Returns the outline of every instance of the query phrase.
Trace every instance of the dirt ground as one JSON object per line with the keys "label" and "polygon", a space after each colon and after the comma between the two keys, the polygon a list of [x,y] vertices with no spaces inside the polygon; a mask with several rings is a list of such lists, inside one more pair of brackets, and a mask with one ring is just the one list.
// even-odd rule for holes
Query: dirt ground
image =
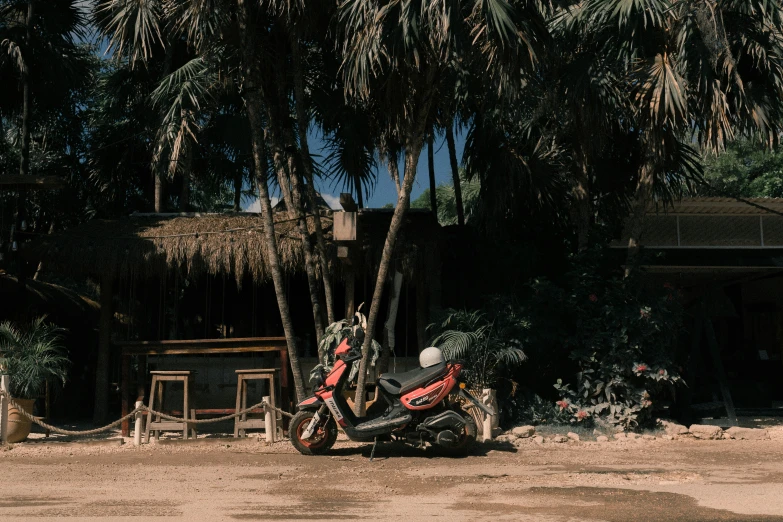
{"label": "dirt ground", "polygon": [[0,450],[0,520],[27,520],[52,517],[74,520],[184,520],[283,520],[342,519],[402,520],[629,521],[687,520],[692,521],[783,521],[783,427],[770,430],[772,440],[760,441],[637,440],[633,441],[547,443],[539,444],[530,439],[480,444],[470,457],[458,459],[436,457],[432,452],[390,443],[379,444],[373,462],[369,461],[370,445],[339,441],[330,456],[307,457],[296,454],[287,441],[269,445],[257,439],[200,439],[188,442],[174,440],[138,447],[118,441],[25,443]]}

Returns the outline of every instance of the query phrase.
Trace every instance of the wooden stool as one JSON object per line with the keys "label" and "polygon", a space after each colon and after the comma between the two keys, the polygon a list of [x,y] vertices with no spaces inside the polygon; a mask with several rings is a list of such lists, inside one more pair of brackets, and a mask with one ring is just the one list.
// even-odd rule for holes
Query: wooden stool
{"label": "wooden stool", "polygon": [[[267,380],[269,384],[269,390],[268,394],[272,405],[277,406],[276,395],[276,386],[279,381],[279,369],[251,369],[247,370],[236,370],[237,380],[236,413],[248,407],[247,398],[247,381],[254,380]],[[264,411],[260,411],[263,417],[259,418],[248,419],[248,413],[235,418],[234,437],[245,436],[245,429],[263,429],[265,425],[263,415]],[[278,412],[275,411],[272,416],[273,431],[277,432],[277,426]]]}
{"label": "wooden stool", "polygon": [[148,411],[145,434],[145,439],[149,444],[151,431],[154,432],[154,436],[157,441],[161,431],[182,431],[184,440],[188,438],[188,432],[190,428],[192,437],[196,438],[196,431],[187,421],[191,412],[189,406],[190,378],[193,372],[189,371],[151,371],[152,381],[150,391],[149,408],[154,410],[163,411],[164,383],[169,382],[183,382],[184,389],[183,394],[183,416],[184,422],[180,422],[163,419],[159,416],[153,421],[151,412]]}

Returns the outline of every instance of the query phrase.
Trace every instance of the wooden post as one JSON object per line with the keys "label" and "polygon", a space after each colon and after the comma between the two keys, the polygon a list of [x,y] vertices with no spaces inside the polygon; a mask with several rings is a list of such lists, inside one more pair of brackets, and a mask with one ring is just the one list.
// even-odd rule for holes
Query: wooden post
{"label": "wooden post", "polygon": [[271,404],[269,396],[264,396],[262,400],[265,402],[264,411],[264,420],[265,438],[268,443],[275,443],[275,434],[276,430],[275,423],[276,412],[269,406]]}
{"label": "wooden post", "polygon": [[[8,400],[4,393],[0,398],[0,444],[4,445],[7,444],[8,428]],[[8,393],[10,388],[9,375],[3,373],[0,377],[0,388],[3,392]]]}
{"label": "wooden post", "polygon": [[[140,446],[141,444],[142,427],[143,419],[143,414],[141,411],[137,411],[135,415],[134,432],[134,446]],[[142,401],[136,401],[135,406],[136,409],[140,408],[144,405]]]}
{"label": "wooden post", "polygon": [[96,379],[93,421],[100,424],[107,419],[108,413],[109,387],[110,354],[111,334],[113,318],[112,304],[113,300],[113,277],[109,274],[103,274],[100,281],[100,316],[98,353],[96,367]]}
{"label": "wooden post", "polygon": [[[482,437],[483,441],[487,441],[492,440],[493,436],[492,430],[493,428],[494,420],[496,420],[496,415],[492,416],[482,412],[483,414],[483,430]],[[483,389],[482,391],[481,402],[497,413],[496,395],[496,391],[491,389]]]}
{"label": "wooden post", "polygon": [[[123,353],[121,359],[122,359],[121,380],[121,401],[122,417],[126,416],[129,412],[130,396],[130,356]],[[130,426],[129,420],[123,420],[121,427],[122,437],[128,437]]]}
{"label": "wooden post", "polygon": [[713,366],[716,371],[720,388],[725,407],[727,412],[728,422],[731,426],[737,426],[738,424],[736,413],[728,385],[726,375],[722,361],[720,357],[719,349],[715,335],[712,320],[708,317],[704,318],[706,336],[710,350],[713,362]]}
{"label": "wooden post", "polygon": [[[289,376],[291,371],[288,354],[286,349],[280,349],[281,370],[280,377],[281,395],[281,399],[280,403],[283,410],[287,410],[290,402],[290,396],[291,394],[289,382]],[[287,430],[288,424],[288,419],[284,417],[283,420],[283,428]]]}
{"label": "wooden post", "polygon": [[355,271],[353,265],[347,262],[344,264],[345,288],[345,319],[352,320],[355,310]]}
{"label": "wooden post", "polygon": [[427,305],[427,288],[426,288],[423,275],[419,274],[416,281],[415,301],[416,313],[416,327],[418,350],[420,354],[426,348],[427,336],[426,331],[429,321],[429,309]]}

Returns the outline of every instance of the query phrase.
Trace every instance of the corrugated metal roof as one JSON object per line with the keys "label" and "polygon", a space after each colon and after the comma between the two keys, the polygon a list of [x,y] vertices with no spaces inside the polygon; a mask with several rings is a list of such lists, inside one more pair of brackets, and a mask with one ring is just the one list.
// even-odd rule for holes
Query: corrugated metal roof
{"label": "corrugated metal roof", "polygon": [[707,197],[683,198],[667,208],[660,205],[651,205],[650,212],[660,215],[756,215],[774,214],[776,212],[783,212],[783,198],[749,198],[745,201],[739,201],[733,198]]}

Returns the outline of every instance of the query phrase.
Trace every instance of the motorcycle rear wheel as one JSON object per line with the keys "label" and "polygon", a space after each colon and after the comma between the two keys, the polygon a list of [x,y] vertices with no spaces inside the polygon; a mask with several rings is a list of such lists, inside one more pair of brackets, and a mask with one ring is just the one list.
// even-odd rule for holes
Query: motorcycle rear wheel
{"label": "motorcycle rear wheel", "polygon": [[458,434],[459,438],[455,445],[447,446],[443,446],[436,444],[431,445],[432,450],[443,456],[454,457],[459,457],[466,456],[475,443],[476,439],[477,429],[476,424],[471,415],[467,413],[459,407],[453,407],[452,409],[464,418],[465,424],[463,431]]}
{"label": "motorcycle rear wheel", "polygon": [[298,412],[292,419],[290,423],[289,434],[292,445],[303,455],[322,455],[329,451],[336,441],[337,435],[337,427],[333,418],[329,418],[324,425],[318,427],[316,432],[313,436],[306,440],[302,439],[301,436],[315,415],[315,411],[308,410]]}

